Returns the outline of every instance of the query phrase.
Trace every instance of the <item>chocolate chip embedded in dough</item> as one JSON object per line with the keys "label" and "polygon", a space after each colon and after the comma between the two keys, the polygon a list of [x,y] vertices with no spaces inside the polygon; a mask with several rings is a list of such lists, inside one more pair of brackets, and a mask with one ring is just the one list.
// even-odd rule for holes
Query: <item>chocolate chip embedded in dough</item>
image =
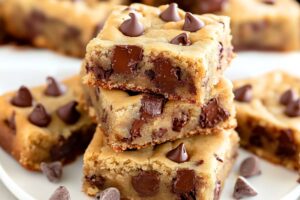
{"label": "chocolate chip embedded in dough", "polygon": [[119,30],[125,35],[131,37],[137,37],[143,34],[144,32],[144,27],[142,23],[140,22],[139,21],[136,13],[133,12],[129,14],[130,17],[131,18],[126,20],[120,25]]}
{"label": "chocolate chip embedded in dough", "polygon": [[262,1],[264,4],[273,5],[276,3],[276,0],[262,0]]}
{"label": "chocolate chip embedded in dough", "polygon": [[191,42],[189,38],[188,37],[187,33],[182,33],[173,38],[170,42],[172,44],[178,45],[187,46],[191,45]]}
{"label": "chocolate chip embedded in dough", "polygon": [[178,5],[175,3],[171,3],[167,9],[163,11],[160,15],[160,17],[163,21],[168,22],[174,21],[175,22],[181,20],[181,18],[178,12]]}
{"label": "chocolate chip embedded in dough", "polygon": [[173,181],[172,187],[172,191],[179,196],[187,197],[185,198],[187,199],[196,199],[196,192],[195,190],[197,186],[197,179],[196,174],[194,170],[186,169],[180,169],[179,171],[178,169],[176,176]]}
{"label": "chocolate chip embedded in dough", "polygon": [[42,127],[46,127],[50,124],[51,120],[51,117],[47,112],[45,108],[42,104],[37,104],[34,108],[32,112],[29,114],[28,119],[31,123],[37,126]]}
{"label": "chocolate chip embedded in dough", "polygon": [[178,132],[180,132],[183,127],[188,123],[189,119],[189,118],[188,114],[184,113],[180,113],[180,115],[173,118],[172,123],[172,130]]}
{"label": "chocolate chip embedded in dough", "polygon": [[141,197],[149,197],[154,196],[159,192],[160,184],[160,180],[159,173],[155,171],[142,171],[137,175],[132,177],[132,178],[131,182],[134,189]]}
{"label": "chocolate chip embedded in dough", "polygon": [[205,26],[204,22],[202,21],[196,17],[191,13],[187,12],[185,16],[185,21],[183,26],[183,30],[191,32],[195,32],[199,30]]}
{"label": "chocolate chip embedded in dough", "polygon": [[235,100],[241,102],[250,102],[252,100],[253,96],[252,86],[250,84],[246,84],[248,85],[245,85],[234,90],[233,93],[234,91]]}
{"label": "chocolate chip embedded in dough", "polygon": [[61,120],[65,122],[66,124],[70,124],[71,125],[76,123],[79,119],[81,115],[76,108],[76,107],[78,104],[78,102],[74,101],[72,101],[62,106],[57,110],[57,114]]}
{"label": "chocolate chip embedded in dough", "polygon": [[93,186],[97,187],[98,189],[102,189],[104,185],[105,181],[105,180],[102,176],[98,175],[93,175],[89,176],[86,176],[85,178],[89,184],[91,184]]}
{"label": "chocolate chip embedded in dough", "polygon": [[47,77],[47,86],[44,93],[46,94],[44,95],[56,97],[62,95],[64,93],[64,89],[62,85],[61,85],[52,77]]}
{"label": "chocolate chip embedded in dough", "polygon": [[293,102],[297,99],[297,95],[296,94],[292,89],[290,89],[286,90],[281,96],[279,101],[280,103],[280,104],[284,105],[288,105]]}
{"label": "chocolate chip embedded in dough", "polygon": [[299,117],[300,115],[300,99],[297,100],[292,102],[288,104],[284,112],[287,116],[292,118],[293,117]]}
{"label": "chocolate chip embedded in dough", "polygon": [[33,98],[31,94],[29,89],[27,87],[23,86],[21,86],[14,97],[11,100],[11,104],[18,107],[30,107],[32,106]]}
{"label": "chocolate chip embedded in dough", "polygon": [[188,161],[189,157],[186,149],[184,143],[179,144],[175,149],[173,149],[166,154],[166,157],[171,160],[178,163],[182,163]]}

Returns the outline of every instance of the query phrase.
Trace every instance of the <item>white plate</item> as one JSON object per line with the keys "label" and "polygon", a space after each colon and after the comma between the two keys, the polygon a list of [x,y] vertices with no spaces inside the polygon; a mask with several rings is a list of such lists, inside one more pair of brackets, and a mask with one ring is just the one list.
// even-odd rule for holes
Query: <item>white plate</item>
{"label": "white plate", "polygon": [[[0,93],[17,88],[23,84],[30,86],[36,85],[45,82],[45,77],[51,75],[60,79],[77,73],[79,69],[81,61],[77,59],[69,58],[44,50],[24,49],[19,49],[8,47],[0,47]],[[38,173],[26,171],[15,161],[1,149],[0,152],[0,177],[9,190],[19,199],[26,200],[36,200],[47,199],[59,185],[63,185],[67,187],[71,194],[72,200],[91,199],[81,192],[82,166],[82,158],[77,159],[77,161],[65,167],[62,182],[58,184],[49,183],[44,176]],[[300,187],[296,181],[298,177],[297,173],[261,160],[262,175],[248,179],[258,191],[260,195],[250,200],[275,200],[280,199],[293,200],[300,196]],[[226,74],[232,79],[241,78],[256,75],[277,68],[283,69],[295,74],[300,74],[300,66],[296,66],[300,61],[300,53],[287,54],[259,53],[249,52],[251,53],[241,53]],[[226,200],[232,199],[232,194],[233,186],[237,177],[237,173],[240,162],[250,154],[240,149],[240,153],[238,160],[227,181],[221,199]],[[4,198],[0,192],[0,199]]]}

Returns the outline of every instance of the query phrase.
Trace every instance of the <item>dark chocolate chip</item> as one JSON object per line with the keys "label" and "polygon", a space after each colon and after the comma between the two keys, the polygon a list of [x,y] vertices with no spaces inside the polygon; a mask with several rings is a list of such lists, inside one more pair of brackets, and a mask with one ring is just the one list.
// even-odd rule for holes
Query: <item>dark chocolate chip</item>
{"label": "dark chocolate chip", "polygon": [[132,178],[131,182],[134,189],[141,197],[149,197],[154,196],[159,192],[160,184],[160,180],[159,173],[155,171],[142,171],[137,175],[132,177]]}
{"label": "dark chocolate chip", "polygon": [[168,22],[174,21],[175,22],[181,20],[181,17],[179,16],[178,9],[178,5],[175,3],[171,3],[167,9],[163,11],[160,15],[160,17],[163,21]]}
{"label": "dark chocolate chip", "polygon": [[162,114],[163,113],[163,109],[165,101],[165,99],[161,96],[153,95],[149,95],[143,95],[143,97],[141,101],[142,105],[142,106],[140,111],[143,118],[152,117],[154,117]]}
{"label": "dark chocolate chip", "polygon": [[300,99],[297,100],[288,104],[284,112],[288,117],[299,117],[300,115]]}
{"label": "dark chocolate chip", "polygon": [[50,96],[56,97],[62,95],[64,92],[64,88],[60,85],[59,84],[53,77],[47,77],[47,86],[45,90],[45,95]]}
{"label": "dark chocolate chip", "polygon": [[145,75],[150,79],[148,80],[153,80],[155,77],[155,72],[152,70],[145,70],[144,74],[145,72]]}
{"label": "dark chocolate chip", "polygon": [[154,130],[152,133],[152,139],[155,140],[156,140],[163,137],[168,130],[165,128],[159,128],[158,130]]}
{"label": "dark chocolate chip", "polygon": [[295,92],[291,89],[288,89],[290,90],[286,90],[281,96],[279,101],[280,103],[280,104],[284,105],[288,105],[293,102],[297,99],[297,96]]}
{"label": "dark chocolate chip", "polygon": [[177,171],[177,174],[173,181],[172,190],[174,193],[181,197],[181,199],[196,199],[196,193],[195,189],[197,186],[197,178],[194,170],[185,169],[181,169]]}
{"label": "dark chocolate chip", "polygon": [[14,97],[11,99],[11,103],[15,106],[20,107],[31,107],[32,105],[33,98],[28,88],[24,86],[21,86]]}
{"label": "dark chocolate chip", "polygon": [[33,9],[28,16],[24,20],[24,25],[26,28],[26,32],[27,30],[28,37],[33,38],[39,35],[42,31],[44,25],[47,19],[46,15],[41,11],[34,9]]}
{"label": "dark chocolate chip", "polygon": [[220,199],[221,189],[222,191],[222,186],[220,181],[217,181],[216,185],[215,183],[214,195],[214,199],[212,200],[219,200]]}
{"label": "dark chocolate chip", "polygon": [[241,177],[238,177],[238,178],[235,185],[233,195],[234,198],[239,199],[246,197],[250,197],[255,196],[258,194],[254,188],[247,182],[245,178]]}
{"label": "dark chocolate chip", "polygon": [[214,154],[214,156],[216,159],[218,161],[223,163],[223,159],[222,159],[216,154]]}
{"label": "dark chocolate chip", "polygon": [[87,180],[89,184],[98,188],[98,189],[102,189],[104,185],[105,181],[105,180],[102,176],[98,175],[93,175],[91,176],[86,176],[85,179]]}
{"label": "dark chocolate chip", "polygon": [[28,119],[31,123],[37,126],[42,127],[47,127],[49,125],[51,121],[51,117],[47,112],[45,108],[42,104],[37,104],[31,113],[29,114]]}
{"label": "dark chocolate chip", "polygon": [[241,102],[250,102],[252,99],[253,95],[252,86],[250,84],[246,84],[248,85],[245,85],[241,87],[234,90],[234,92],[235,100]]}
{"label": "dark chocolate chip", "polygon": [[43,162],[40,164],[40,168],[43,173],[48,179],[51,182],[59,182],[62,176],[62,171],[63,173],[62,167],[62,163],[59,161],[55,161],[57,162],[47,163]]}
{"label": "dark chocolate chip", "polygon": [[196,17],[191,13],[187,12],[185,16],[185,21],[183,26],[183,30],[193,32],[195,32],[199,30],[205,26],[204,22],[199,19]]}
{"label": "dark chocolate chip", "polygon": [[141,136],[140,132],[143,125],[145,124],[145,120],[143,119],[139,119],[135,120],[132,124],[130,131],[131,139],[130,141]]}
{"label": "dark chocolate chip", "polygon": [[196,161],[195,165],[198,166],[202,165],[204,162],[204,160],[198,160],[200,161]]}
{"label": "dark chocolate chip", "polygon": [[94,29],[94,33],[93,36],[96,37],[103,28],[104,24],[103,22],[99,22],[95,27]]}
{"label": "dark chocolate chip", "polygon": [[144,32],[144,27],[142,23],[138,21],[138,19],[137,14],[133,12],[134,13],[129,13],[130,19],[125,20],[120,26],[119,29],[124,35],[131,37],[137,37],[143,34]]}
{"label": "dark chocolate chip", "polygon": [[179,144],[175,149],[173,149],[166,154],[166,157],[171,160],[178,163],[182,163],[188,161],[189,159],[189,157],[185,147],[184,143]]}
{"label": "dark chocolate chip", "polygon": [[262,1],[264,4],[273,5],[276,3],[276,0],[262,0]]}
{"label": "dark chocolate chip", "polygon": [[189,120],[189,116],[187,114],[183,113],[181,113],[179,117],[174,117],[172,121],[172,130],[176,132],[180,132],[183,127],[187,124]]}
{"label": "dark chocolate chip", "polygon": [[263,127],[259,126],[255,126],[257,127],[254,127],[251,133],[251,135],[249,139],[249,143],[254,146],[259,147],[263,147],[262,137],[267,136],[265,135],[269,135],[268,134],[267,130]]}
{"label": "dark chocolate chip", "polygon": [[228,0],[200,0],[202,1],[197,1],[197,3],[199,4],[195,5],[200,11],[200,13],[213,13],[217,12],[222,11],[222,10],[224,6],[227,1]]}
{"label": "dark chocolate chip", "polygon": [[96,79],[101,80],[108,80],[112,74],[113,72],[113,70],[111,69],[104,70],[101,66],[95,66],[93,67],[87,67],[87,72],[92,71],[94,74],[96,78]]}
{"label": "dark chocolate chip", "polygon": [[65,122],[66,124],[70,124],[71,125],[76,123],[79,119],[81,115],[80,112],[77,111],[76,107],[78,104],[78,102],[74,101],[72,101],[64,105],[57,110],[57,114],[61,120]]}
{"label": "dark chocolate chip", "polygon": [[172,44],[178,45],[187,46],[191,45],[191,42],[188,37],[187,33],[182,33],[173,38],[170,42]]}
{"label": "dark chocolate chip", "polygon": [[81,33],[81,31],[76,27],[68,25],[67,27],[66,25],[65,31],[62,36],[63,39],[68,40],[74,40],[80,37]]}
{"label": "dark chocolate chip", "polygon": [[121,196],[119,190],[117,188],[111,187],[104,190],[105,191],[100,192],[96,195],[95,200],[120,200]]}
{"label": "dark chocolate chip", "polygon": [[277,140],[278,140],[278,146],[276,151],[276,155],[282,156],[284,157],[288,157],[295,156],[297,152],[297,147],[295,143],[295,140],[293,135],[293,131],[291,130],[281,130],[279,134],[280,134]]}
{"label": "dark chocolate chip", "polygon": [[8,127],[14,131],[16,130],[16,125],[15,118],[16,114],[13,110],[13,112],[10,117],[6,120],[5,121]]}
{"label": "dark chocolate chip", "polygon": [[71,200],[71,198],[68,190],[63,186],[59,186],[52,195],[49,199],[50,200]]}
{"label": "dark chocolate chip", "polygon": [[256,158],[252,156],[247,158],[241,163],[239,171],[240,175],[247,178],[250,177],[255,176],[261,174],[261,171],[259,163],[257,158]]}
{"label": "dark chocolate chip", "polygon": [[214,98],[215,99],[211,99],[206,105],[201,108],[201,114],[199,118],[199,123],[202,129],[203,128],[212,128],[218,124],[219,123],[224,121],[229,118],[230,114],[220,106],[218,100]]}
{"label": "dark chocolate chip", "polygon": [[138,46],[132,45],[118,45],[114,48],[111,62],[112,64],[112,68],[114,72],[115,73],[129,75],[135,72],[137,69],[138,64],[142,61],[143,57],[143,49]]}

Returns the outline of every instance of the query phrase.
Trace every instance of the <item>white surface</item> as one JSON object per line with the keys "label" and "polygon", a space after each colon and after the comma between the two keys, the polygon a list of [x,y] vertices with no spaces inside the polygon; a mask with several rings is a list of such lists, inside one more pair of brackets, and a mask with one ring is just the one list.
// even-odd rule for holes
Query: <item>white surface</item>
{"label": "white surface", "polygon": [[[45,77],[50,75],[61,78],[77,73],[80,66],[80,60],[64,57],[47,51],[1,47],[0,52],[0,94],[11,89],[16,89],[23,84],[30,86],[39,84],[45,82]],[[24,200],[34,200],[47,199],[59,185],[65,185],[70,191],[72,200],[79,200],[90,199],[81,192],[81,184],[82,174],[81,175],[82,162],[80,158],[74,163],[65,167],[62,182],[58,184],[49,183],[41,174],[27,171],[22,168],[9,156],[4,151],[0,150],[0,177],[8,188],[18,198]],[[261,160],[262,171],[262,175],[248,179],[258,191],[260,195],[250,200],[275,200],[279,199],[292,200],[300,196],[300,188],[296,181],[298,177],[296,173]],[[295,74],[300,74],[300,53],[288,54],[244,53],[239,55],[227,73],[228,77],[233,79],[246,77],[259,74],[277,68],[281,68]],[[226,200],[232,199],[231,195],[236,178],[239,165],[242,160],[250,154],[241,150],[237,162],[231,174],[226,183],[221,199]],[[15,199],[6,192],[2,192],[3,189],[0,184],[0,199]]]}

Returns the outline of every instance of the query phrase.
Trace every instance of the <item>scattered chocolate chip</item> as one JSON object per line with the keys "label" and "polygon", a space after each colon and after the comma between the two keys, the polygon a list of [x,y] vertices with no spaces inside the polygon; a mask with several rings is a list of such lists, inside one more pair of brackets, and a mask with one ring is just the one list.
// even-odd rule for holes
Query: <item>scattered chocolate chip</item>
{"label": "scattered chocolate chip", "polygon": [[81,115],[80,112],[77,111],[76,107],[78,104],[78,102],[74,101],[72,101],[68,103],[67,104],[62,106],[63,107],[58,108],[57,113],[57,114],[61,120],[65,122],[66,124],[70,124],[71,125],[76,123],[79,119]]}
{"label": "scattered chocolate chip", "polygon": [[188,161],[189,157],[185,147],[184,143],[179,144],[175,149],[173,149],[166,154],[166,157],[171,160],[178,163],[182,163]]}
{"label": "scattered chocolate chip", "polygon": [[222,189],[220,180],[219,182],[218,180],[215,186],[214,193],[214,199],[212,200],[219,200],[220,198],[221,191]]}
{"label": "scattered chocolate chip", "polygon": [[261,171],[259,163],[257,158],[256,158],[252,156],[247,158],[241,163],[239,171],[240,175],[247,178],[250,177],[261,174]]}
{"label": "scattered chocolate chip", "polygon": [[71,200],[71,198],[68,190],[63,186],[59,186],[52,195],[49,199],[50,200]]}
{"label": "scattered chocolate chip", "polygon": [[299,117],[300,115],[300,99],[297,100],[288,104],[284,112],[288,117]]}
{"label": "scattered chocolate chip", "polygon": [[56,80],[52,77],[47,77],[47,86],[45,91],[45,95],[50,96],[56,97],[62,95],[64,92],[64,90],[62,86],[58,84]]}
{"label": "scattered chocolate chip", "polygon": [[11,99],[11,103],[15,106],[20,107],[31,107],[32,105],[33,98],[28,88],[24,86],[21,86],[14,97]]}
{"label": "scattered chocolate chip", "polygon": [[165,128],[159,128],[158,130],[154,130],[152,133],[152,139],[155,140],[163,137],[165,133],[167,133],[168,130]]}
{"label": "scattered chocolate chip", "polygon": [[191,45],[191,42],[188,37],[187,33],[182,33],[173,38],[170,42],[172,44],[178,45],[187,46]]}
{"label": "scattered chocolate chip", "polygon": [[270,5],[272,5],[276,3],[276,0],[262,0],[263,3]]}
{"label": "scattered chocolate chip", "polygon": [[218,161],[223,163],[223,159],[222,159],[216,154],[214,154],[214,156],[216,159]]}
{"label": "scattered chocolate chip", "polygon": [[147,197],[154,196],[158,193],[160,185],[160,180],[159,173],[155,171],[142,171],[137,175],[132,177],[131,183],[136,192],[142,197]]}
{"label": "scattered chocolate chip", "polygon": [[121,197],[119,190],[117,188],[111,187],[109,188],[108,188],[101,192],[96,195],[95,200],[120,200],[120,195]]}
{"label": "scattered chocolate chip", "polygon": [[129,14],[130,17],[131,18],[126,20],[120,25],[119,30],[125,35],[131,37],[137,37],[143,34],[144,32],[144,28],[143,24],[138,21],[138,19],[137,14],[132,12],[132,13]]}
{"label": "scattered chocolate chip", "polygon": [[91,176],[86,176],[85,178],[89,183],[89,184],[98,188],[98,189],[102,189],[104,185],[105,181],[105,180],[102,176],[98,175],[99,176],[93,175]]}
{"label": "scattered chocolate chip", "polygon": [[218,124],[219,123],[224,121],[229,118],[230,114],[219,105],[219,101],[218,100],[214,98],[215,99],[211,99],[206,105],[201,108],[201,114],[199,118],[199,123],[202,129],[203,128],[212,128]]}
{"label": "scattered chocolate chip", "polygon": [[296,155],[297,149],[297,145],[296,147],[295,141],[292,130],[281,130],[279,134],[280,134],[277,140],[278,140],[278,146],[276,151],[276,155],[287,157],[290,157]]}
{"label": "scattered chocolate chip", "polygon": [[143,50],[141,47],[133,45],[118,45],[116,46],[115,46],[112,54],[112,58],[111,62],[112,64],[112,68],[115,73],[129,75],[135,72],[137,69],[138,64],[142,61],[143,57]]}
{"label": "scattered chocolate chip", "polygon": [[49,125],[51,121],[51,117],[47,112],[45,108],[42,104],[37,104],[31,113],[29,114],[28,119],[31,123],[37,126],[42,127],[47,127]]}
{"label": "scattered chocolate chip", "polygon": [[177,174],[173,181],[172,190],[174,193],[181,197],[181,199],[196,199],[196,193],[195,189],[197,186],[197,178],[194,170],[185,169],[181,169],[177,171]]}
{"label": "scattered chocolate chip", "polygon": [[198,160],[200,161],[196,161],[195,165],[198,166],[202,165],[204,162],[204,160]]}
{"label": "scattered chocolate chip", "polygon": [[253,95],[252,86],[250,84],[246,84],[248,85],[245,85],[241,87],[234,90],[234,92],[235,100],[241,102],[250,102],[252,99]]}
{"label": "scattered chocolate chip", "polygon": [[50,182],[59,182],[62,176],[62,163],[59,161],[55,161],[57,162],[47,163],[43,162],[40,164],[40,168],[44,175],[46,175],[46,176]]}
{"label": "scattered chocolate chip", "polygon": [[295,92],[291,89],[287,90],[281,95],[279,102],[283,105],[288,105],[293,102],[297,99],[297,96]]}
{"label": "scattered chocolate chip", "polygon": [[187,124],[189,120],[189,116],[187,114],[183,113],[181,113],[179,117],[174,117],[172,121],[172,130],[176,132],[180,132],[183,127]]}
{"label": "scattered chocolate chip", "polygon": [[204,22],[199,19],[196,17],[191,13],[187,12],[185,16],[185,21],[183,26],[183,30],[193,32],[195,32],[199,30],[205,26]]}
{"label": "scattered chocolate chip", "polygon": [[141,101],[142,102],[142,106],[140,111],[143,118],[152,117],[160,115],[163,113],[163,109],[165,101],[165,100],[162,96],[152,95],[143,95],[143,97]]}
{"label": "scattered chocolate chip", "polygon": [[16,125],[15,118],[16,114],[13,110],[13,112],[10,117],[6,120],[5,121],[8,127],[14,131],[16,130]]}
{"label": "scattered chocolate chip", "polygon": [[163,21],[168,22],[174,21],[175,22],[181,20],[181,17],[179,16],[178,9],[178,5],[175,3],[171,3],[167,9],[163,11],[160,15],[160,17]]}
{"label": "scattered chocolate chip", "polygon": [[148,80],[153,80],[155,77],[155,72],[152,70],[145,70],[144,74],[145,72],[145,75],[150,79]]}
{"label": "scattered chocolate chip", "polygon": [[233,197],[237,199],[241,199],[245,197],[249,197],[256,196],[258,194],[254,188],[248,183],[246,179],[240,176],[237,180],[234,188]]}

